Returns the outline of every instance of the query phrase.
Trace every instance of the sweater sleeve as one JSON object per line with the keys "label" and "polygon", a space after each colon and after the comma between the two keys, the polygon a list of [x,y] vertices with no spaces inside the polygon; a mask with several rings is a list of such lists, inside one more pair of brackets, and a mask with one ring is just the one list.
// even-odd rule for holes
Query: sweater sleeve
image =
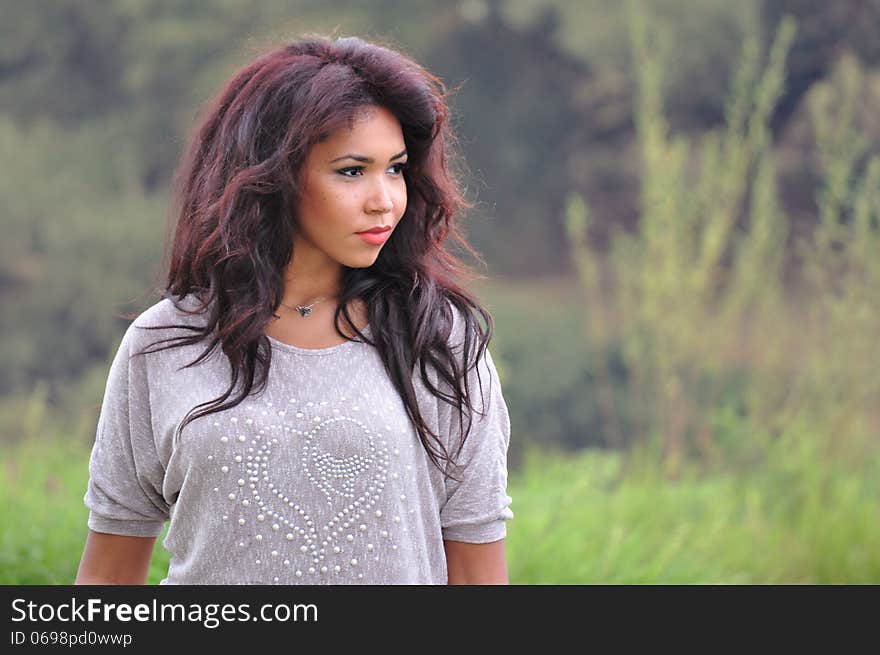
{"label": "sweater sleeve", "polygon": [[158,457],[153,434],[146,355],[130,356],[139,349],[134,346],[139,332],[134,322],[126,331],[110,368],[89,465],[90,477],[84,501],[89,510],[88,527],[95,532],[132,536],[155,537],[160,533],[169,515],[169,506],[162,494],[164,468]]}
{"label": "sweater sleeve", "polygon": [[514,517],[510,508],[511,500],[507,493],[507,454],[510,436],[510,427],[508,410],[502,394],[499,378],[490,351],[486,349],[477,366],[468,370],[468,384],[475,411],[471,415],[472,423],[460,453],[456,455],[461,433],[457,407],[439,400],[440,429],[450,437],[450,454],[457,464],[451,469],[458,481],[449,478],[445,481],[446,501],[441,510],[441,526],[443,539],[473,543],[488,543],[506,537],[506,521]]}

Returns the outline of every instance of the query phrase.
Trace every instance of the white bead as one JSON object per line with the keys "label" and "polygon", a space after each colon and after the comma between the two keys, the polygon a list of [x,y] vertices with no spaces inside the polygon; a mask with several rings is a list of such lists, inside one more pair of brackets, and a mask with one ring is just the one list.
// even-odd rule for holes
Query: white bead
{"label": "white bead", "polygon": [[351,561],[351,565],[354,566],[355,566],[358,564],[358,560],[355,558],[354,557]]}
{"label": "white bead", "polygon": [[369,543],[371,544],[367,544],[367,547],[366,545],[368,551],[372,551],[374,548],[373,544]]}
{"label": "white bead", "polygon": [[236,498],[236,494],[232,493],[231,492],[228,496],[229,500],[235,500]]}
{"label": "white bead", "polygon": [[277,557],[278,555],[278,551],[273,551],[275,550],[271,551],[271,556],[273,557]]}
{"label": "white bead", "polygon": [[354,539],[353,535],[347,535],[347,537],[346,537],[349,542],[352,542]]}
{"label": "white bead", "polygon": [[257,534],[255,537],[256,541],[261,542],[263,538],[261,534]]}
{"label": "white bead", "polygon": [[238,521],[239,525],[245,525],[246,522],[244,518],[240,518]]}
{"label": "white bead", "polygon": [[382,512],[381,510],[377,510],[376,509],[375,514],[377,517],[381,517],[382,516]]}

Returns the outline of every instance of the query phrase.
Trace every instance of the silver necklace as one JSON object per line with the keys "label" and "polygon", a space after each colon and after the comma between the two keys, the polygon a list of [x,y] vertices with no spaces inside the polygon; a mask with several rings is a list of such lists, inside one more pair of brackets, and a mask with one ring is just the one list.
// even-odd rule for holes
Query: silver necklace
{"label": "silver necklace", "polygon": [[327,296],[321,296],[310,304],[306,305],[302,305],[292,306],[282,303],[281,303],[284,307],[298,311],[300,315],[304,318],[309,317],[312,313],[312,307],[317,304],[321,301],[328,298]]}

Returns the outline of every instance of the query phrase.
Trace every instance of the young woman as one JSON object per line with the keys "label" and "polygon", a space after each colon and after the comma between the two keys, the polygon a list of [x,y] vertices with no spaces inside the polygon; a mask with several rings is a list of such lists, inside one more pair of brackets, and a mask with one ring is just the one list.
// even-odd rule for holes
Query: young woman
{"label": "young woman", "polygon": [[508,582],[504,543],[511,500],[506,492],[509,419],[488,345],[493,330],[490,314],[454,280],[467,271],[446,249],[450,239],[469,249],[453,221],[465,203],[449,166],[451,139],[441,81],[398,52],[353,38],[309,37],[261,56],[238,72],[206,111],[176,177],[177,218],[164,297],[129,325],[110,369],[92,455],[86,496],[90,528],[76,581],[81,584],[144,584],[156,538],[170,521],[163,545],[173,555],[164,584],[481,584]]}

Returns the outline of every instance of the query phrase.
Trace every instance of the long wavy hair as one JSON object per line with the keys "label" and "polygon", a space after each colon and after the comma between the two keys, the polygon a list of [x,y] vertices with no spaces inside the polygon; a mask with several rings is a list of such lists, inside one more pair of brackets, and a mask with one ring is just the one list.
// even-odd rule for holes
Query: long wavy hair
{"label": "long wavy hair", "polygon": [[[469,207],[453,169],[455,139],[448,123],[447,90],[441,80],[398,51],[352,37],[334,39],[310,35],[262,55],[241,69],[204,110],[175,175],[169,238],[173,232],[164,296],[180,311],[207,317],[197,325],[156,326],[152,329],[180,328],[196,334],[162,339],[138,354],[206,342],[206,349],[186,367],[197,365],[219,346],[232,364],[230,386],[217,399],[195,406],[177,428],[175,439],[190,421],[234,406],[265,388],[273,351],[265,332],[284,296],[283,274],[292,257],[301,182],[300,171],[311,146],[347,124],[365,107],[381,106],[393,112],[401,125],[409,161],[404,173],[408,200],[404,216],[370,268],[345,268],[333,325],[341,337],[340,322],[343,318],[359,340],[376,348],[432,462],[447,476],[470,430],[475,409],[468,373],[484,354],[492,335],[492,316],[456,280],[480,277],[451,253],[448,245],[455,242],[482,262],[455,225],[457,212]],[[461,437],[454,456],[424,420],[416,399],[413,377],[417,369],[428,392],[456,408]],[[366,304],[372,338],[355,327],[347,308],[356,297]],[[450,344],[454,307],[463,319],[463,342]],[[190,294],[198,300],[198,308],[188,309],[180,302]],[[428,365],[438,373],[438,386],[429,379]],[[452,348],[463,345],[463,360]]]}

